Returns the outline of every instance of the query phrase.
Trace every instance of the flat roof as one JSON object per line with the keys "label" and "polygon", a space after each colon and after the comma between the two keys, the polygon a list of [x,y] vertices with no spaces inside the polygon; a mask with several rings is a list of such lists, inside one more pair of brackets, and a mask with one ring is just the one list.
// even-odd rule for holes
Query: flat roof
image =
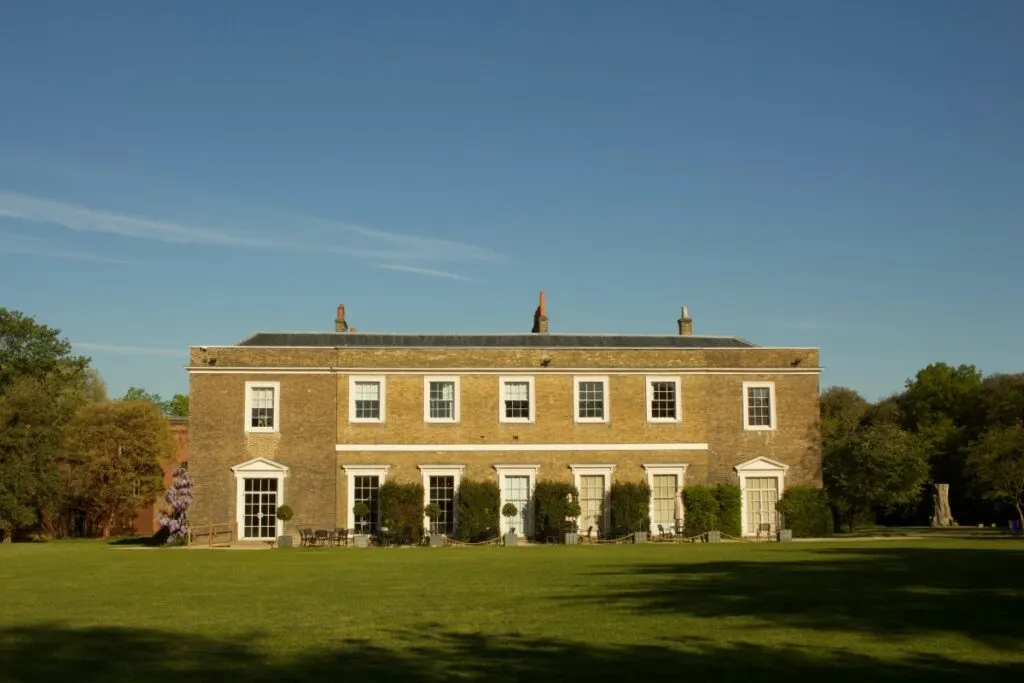
{"label": "flat roof", "polygon": [[527,333],[493,334],[403,334],[296,332],[258,332],[237,344],[243,347],[319,347],[323,348],[408,347],[439,347],[462,348],[478,347],[509,348],[611,348],[626,349],[649,348],[758,348],[754,344],[738,337],[663,335]]}

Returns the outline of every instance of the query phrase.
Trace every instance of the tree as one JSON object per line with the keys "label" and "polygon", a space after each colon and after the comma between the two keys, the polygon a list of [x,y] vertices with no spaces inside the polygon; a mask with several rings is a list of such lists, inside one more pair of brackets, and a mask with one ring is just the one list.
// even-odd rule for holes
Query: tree
{"label": "tree", "polygon": [[180,394],[176,394],[169,400],[164,400],[159,393],[151,393],[141,387],[130,387],[121,401],[146,401],[151,403],[157,407],[163,414],[172,416],[187,417],[189,409],[189,400],[188,396]]}
{"label": "tree", "polygon": [[175,394],[170,401],[167,402],[167,414],[178,417],[188,417],[189,413],[189,398],[187,395],[179,394]]}
{"label": "tree", "polygon": [[830,500],[851,529],[858,517],[876,508],[890,511],[901,505],[909,505],[919,500],[922,486],[928,478],[928,465],[921,443],[914,435],[890,424],[881,424],[860,429],[847,434],[823,452],[823,472],[826,490]]}
{"label": "tree", "polygon": [[89,362],[89,358],[72,355],[70,342],[60,337],[60,331],[36,322],[34,318],[15,311],[0,307],[0,393],[18,377],[31,377],[42,381],[56,373],[69,377],[76,377],[84,372]]}
{"label": "tree", "polygon": [[980,490],[984,498],[995,501],[1012,504],[1017,512],[1018,519],[1024,529],[1024,423],[1018,421],[1010,426],[993,426],[978,440],[972,443],[967,461],[968,470],[976,487]]}
{"label": "tree", "polygon": [[159,494],[163,484],[162,464],[172,461],[175,451],[169,424],[159,410],[149,401],[136,400],[88,405],[80,410],[68,431],[67,452],[81,459],[89,506],[87,517],[91,525],[102,530],[103,536],[108,538],[117,525],[128,522],[137,509],[153,502]]}
{"label": "tree", "polygon": [[180,465],[172,471],[173,480],[171,487],[165,492],[164,499],[170,509],[160,519],[161,525],[168,535],[167,544],[181,544],[188,538],[188,523],[187,512],[194,499],[193,490],[193,482],[186,468]]}
{"label": "tree", "polygon": [[821,395],[820,402],[821,434],[824,440],[855,430],[870,408],[870,404],[855,390],[839,386],[827,388]]}

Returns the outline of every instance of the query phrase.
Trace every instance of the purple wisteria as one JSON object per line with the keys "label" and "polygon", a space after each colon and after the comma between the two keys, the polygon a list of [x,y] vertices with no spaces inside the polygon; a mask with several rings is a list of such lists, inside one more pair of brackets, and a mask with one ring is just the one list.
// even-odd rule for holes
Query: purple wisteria
{"label": "purple wisteria", "polygon": [[170,507],[170,512],[161,516],[160,522],[163,528],[169,532],[167,543],[182,543],[188,538],[187,512],[194,499],[192,490],[193,482],[185,467],[179,467],[172,471],[173,481],[171,486],[165,493],[164,500]]}

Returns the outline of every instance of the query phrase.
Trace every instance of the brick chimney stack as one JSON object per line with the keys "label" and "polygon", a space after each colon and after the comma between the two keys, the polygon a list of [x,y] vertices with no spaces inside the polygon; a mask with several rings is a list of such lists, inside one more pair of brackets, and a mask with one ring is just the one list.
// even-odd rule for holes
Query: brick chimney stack
{"label": "brick chimney stack", "polygon": [[678,322],[679,336],[692,336],[692,318],[689,317],[687,307],[684,305],[681,310],[681,316]]}
{"label": "brick chimney stack", "polygon": [[543,290],[539,295],[539,304],[535,312],[534,319],[533,333],[546,334],[549,332],[548,318],[546,314],[546,302]]}
{"label": "brick chimney stack", "polygon": [[335,324],[335,331],[339,333],[348,332],[348,325],[345,319],[345,308],[343,304],[337,306],[337,314]]}

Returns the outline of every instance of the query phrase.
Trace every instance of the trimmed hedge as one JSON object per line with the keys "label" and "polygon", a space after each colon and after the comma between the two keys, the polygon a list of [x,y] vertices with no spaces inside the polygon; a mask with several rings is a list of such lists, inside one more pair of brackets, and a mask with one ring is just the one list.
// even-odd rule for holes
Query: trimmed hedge
{"label": "trimmed hedge", "polygon": [[394,534],[399,542],[416,544],[424,537],[423,523],[424,511],[423,505],[424,491],[421,483],[402,483],[387,481],[380,487],[379,496],[380,524]]}
{"label": "trimmed hedge", "polygon": [[647,482],[621,482],[612,485],[610,491],[610,503],[613,528],[624,527],[628,533],[639,531],[650,531],[650,510],[651,490]]}
{"label": "trimmed hedge", "polygon": [[784,516],[785,528],[792,530],[793,538],[809,538],[830,536],[834,530],[834,519],[824,490],[808,485],[792,486],[786,490],[777,504],[776,510]]}
{"label": "trimmed hedge", "polygon": [[533,496],[535,536],[536,540],[544,540],[550,536],[558,537],[563,533],[571,530],[571,524],[566,521],[567,513],[567,496],[571,495],[573,501],[578,501],[578,490],[573,484],[561,482],[547,481],[537,481]]}
{"label": "trimmed hedge", "polygon": [[494,538],[499,535],[500,499],[500,491],[497,483],[489,481],[478,481],[470,479],[463,479],[460,484],[458,494],[458,523],[456,531],[456,539],[466,541],[478,541]]}
{"label": "trimmed hedge", "polygon": [[741,492],[739,486],[732,484],[719,484],[714,486],[700,485],[686,487],[683,492],[685,512],[685,534],[692,536],[715,530],[731,536],[738,537],[742,535],[742,523]]}
{"label": "trimmed hedge", "polygon": [[685,533],[689,536],[693,536],[713,530],[718,530],[718,502],[712,487],[701,485],[684,487],[683,496],[685,515]]}
{"label": "trimmed hedge", "polygon": [[715,495],[718,505],[718,515],[719,529],[722,533],[739,538],[742,534],[742,495],[740,487],[734,484],[718,484],[715,488]]}

